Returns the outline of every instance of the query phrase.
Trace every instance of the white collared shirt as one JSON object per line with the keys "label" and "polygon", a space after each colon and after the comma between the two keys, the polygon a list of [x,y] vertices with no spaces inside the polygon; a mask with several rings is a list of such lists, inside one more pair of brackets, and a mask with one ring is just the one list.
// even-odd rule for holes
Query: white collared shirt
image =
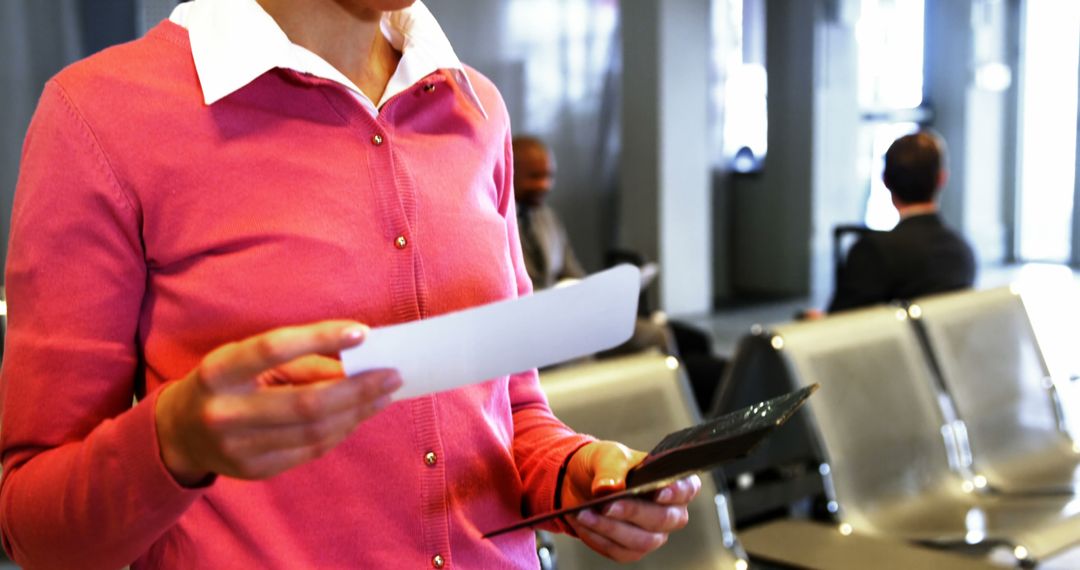
{"label": "white collared shirt", "polygon": [[444,69],[451,72],[465,94],[486,118],[486,113],[469,80],[464,68],[435,18],[420,0],[403,10],[384,14],[380,26],[385,38],[403,55],[379,102],[375,104],[349,79],[320,56],[290,40],[274,19],[254,0],[196,0],[176,6],[169,19],[188,30],[194,62],[206,104],[210,105],[245,86],[271,69],[281,67],[336,82],[347,88],[373,116],[391,98],[437,70]]}

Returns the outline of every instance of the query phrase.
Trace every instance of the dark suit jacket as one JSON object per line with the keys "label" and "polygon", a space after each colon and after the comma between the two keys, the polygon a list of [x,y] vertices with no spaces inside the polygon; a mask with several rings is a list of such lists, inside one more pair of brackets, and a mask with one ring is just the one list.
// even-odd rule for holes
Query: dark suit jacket
{"label": "dark suit jacket", "polygon": [[891,231],[868,234],[859,240],[849,251],[846,262],[839,272],[836,290],[828,310],[832,312],[883,303],[899,299],[906,300],[926,295],[972,287],[975,276],[975,262],[972,250],[965,240],[945,225],[937,214],[925,214],[904,219]]}

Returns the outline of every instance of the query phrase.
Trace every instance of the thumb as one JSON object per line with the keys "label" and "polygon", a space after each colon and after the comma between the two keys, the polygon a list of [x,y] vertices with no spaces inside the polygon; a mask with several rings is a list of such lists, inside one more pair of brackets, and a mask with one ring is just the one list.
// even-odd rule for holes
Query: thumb
{"label": "thumb", "polygon": [[577,463],[577,472],[571,474],[573,483],[578,489],[587,490],[594,497],[622,490],[625,486],[626,473],[645,457],[645,453],[633,450],[620,443],[608,441],[599,441],[588,445],[579,451],[579,462],[572,462],[571,467]]}
{"label": "thumb", "polygon": [[295,384],[299,385],[343,378],[344,372],[340,361],[323,355],[315,354],[309,354],[263,372],[257,376],[257,381],[260,386],[271,386]]}

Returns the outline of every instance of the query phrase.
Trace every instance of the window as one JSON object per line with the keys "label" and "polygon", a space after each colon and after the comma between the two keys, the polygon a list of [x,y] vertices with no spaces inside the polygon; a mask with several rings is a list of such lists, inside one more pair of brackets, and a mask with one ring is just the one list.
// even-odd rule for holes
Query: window
{"label": "window", "polygon": [[593,109],[601,105],[606,75],[612,66],[618,47],[616,40],[619,22],[618,4],[616,0],[513,0],[507,5],[508,57],[522,59],[526,124],[514,126],[518,132],[542,133],[559,121],[560,114],[581,109]]}
{"label": "window", "polygon": [[767,151],[767,79],[764,60],[765,8],[764,0],[712,0],[713,69],[716,74],[712,96],[714,108],[723,110],[720,132],[721,162],[736,172],[752,172],[760,169]]}
{"label": "window", "polygon": [[1076,153],[1078,90],[1078,59],[1080,52],[1080,0],[1061,0],[1056,2],[1030,1],[1024,3],[1024,35],[1021,62],[1020,138],[1021,142],[1018,205],[1018,256],[1024,260],[1066,262],[1070,256],[1070,242],[1076,170]]}
{"label": "window", "polygon": [[867,200],[864,221],[871,229],[889,230],[897,223],[900,217],[892,205],[890,196],[881,179],[885,152],[895,139],[915,131],[928,114],[923,106],[924,22],[924,0],[862,0],[856,30],[858,57],[858,93],[863,119],[859,135],[861,153],[857,165],[861,178],[867,181]]}

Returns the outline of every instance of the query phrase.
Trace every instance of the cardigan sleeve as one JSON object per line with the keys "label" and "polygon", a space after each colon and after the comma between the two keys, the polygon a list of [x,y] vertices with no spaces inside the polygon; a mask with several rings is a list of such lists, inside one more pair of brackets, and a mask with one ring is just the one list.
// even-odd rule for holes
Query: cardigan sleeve
{"label": "cardigan sleeve", "polygon": [[35,568],[118,568],[131,563],[183,514],[201,491],[180,488],[162,463],[155,428],[156,391],[132,406],[140,371],[138,328],[147,274],[140,234],[141,217],[136,203],[118,180],[94,133],[56,78],[47,85],[26,137],[13,209],[6,279],[10,323],[0,382],[3,409],[0,442],[3,477],[0,481],[0,525],[4,548],[18,564]]}
{"label": "cardigan sleeve", "polygon": [[[559,473],[568,456],[595,438],[575,433],[553,415],[539,383],[536,369],[511,376],[509,385],[514,427],[513,454],[524,488],[524,508],[527,514],[547,512],[554,508]],[[506,220],[508,242],[519,296],[531,294],[532,286],[524,265],[517,225],[512,184],[512,153],[509,131],[506,138],[503,163],[496,175],[496,182],[499,186],[500,210]],[[563,522],[555,521],[547,525],[548,530],[572,532]]]}

